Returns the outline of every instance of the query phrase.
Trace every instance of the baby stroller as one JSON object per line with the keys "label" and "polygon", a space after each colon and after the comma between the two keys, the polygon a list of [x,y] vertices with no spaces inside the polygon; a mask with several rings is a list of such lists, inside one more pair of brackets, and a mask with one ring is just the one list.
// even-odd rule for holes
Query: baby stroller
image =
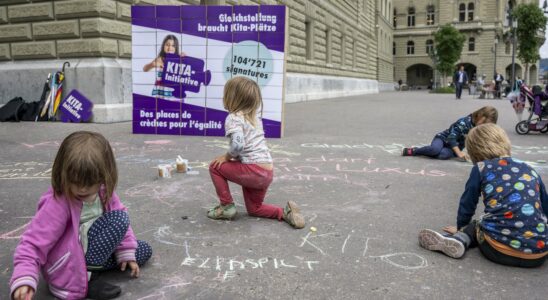
{"label": "baby stroller", "polygon": [[516,132],[521,135],[529,133],[529,131],[539,131],[542,133],[548,133],[548,87],[547,85],[545,91],[536,91],[536,93],[530,88],[524,84],[520,87],[520,100],[524,103],[526,102],[530,104],[528,109],[530,113],[529,117],[525,120],[518,122],[515,128]]}

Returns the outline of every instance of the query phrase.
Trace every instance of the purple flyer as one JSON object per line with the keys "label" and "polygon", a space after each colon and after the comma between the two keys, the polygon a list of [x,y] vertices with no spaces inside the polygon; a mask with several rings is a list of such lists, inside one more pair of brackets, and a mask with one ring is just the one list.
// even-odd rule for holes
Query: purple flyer
{"label": "purple flyer", "polygon": [[132,6],[132,45],[133,133],[154,134],[224,136],[224,121],[228,114],[223,105],[223,91],[226,81],[236,76],[244,76],[256,81],[261,90],[263,100],[262,119],[266,137],[281,137],[283,130],[283,106],[286,19],[286,7],[280,5],[202,6],[183,5],[179,6]]}

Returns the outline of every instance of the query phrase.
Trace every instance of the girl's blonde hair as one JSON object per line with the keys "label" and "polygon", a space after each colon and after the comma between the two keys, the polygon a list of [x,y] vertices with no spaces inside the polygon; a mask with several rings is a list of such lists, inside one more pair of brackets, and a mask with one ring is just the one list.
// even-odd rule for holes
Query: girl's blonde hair
{"label": "girl's blonde hair", "polygon": [[485,106],[477,110],[472,113],[472,121],[473,121],[475,125],[482,117],[485,117],[485,122],[483,123],[492,123],[496,124],[498,119],[498,113],[497,109],[491,106]]}
{"label": "girl's blonde hair", "polygon": [[473,163],[476,163],[484,160],[507,156],[511,156],[511,143],[506,133],[502,128],[495,124],[488,123],[479,125],[470,130],[466,138],[466,148]]}
{"label": "girl's blonde hair", "polygon": [[262,114],[263,103],[260,88],[256,82],[246,77],[238,76],[227,81],[224,87],[223,102],[224,107],[230,113],[236,113],[241,112],[246,120],[256,128],[256,119],[257,111],[261,108],[261,118]]}
{"label": "girl's blonde hair", "polygon": [[82,131],[78,131],[71,134],[64,139],[55,158],[52,170],[52,186],[56,196],[64,195],[69,199],[75,199],[75,195],[71,192],[71,184],[80,187],[88,187],[98,184],[104,185],[105,193],[100,199],[105,206],[110,200],[115,188],[118,177],[117,168],[112,149],[109,143],[104,136],[96,132]]}

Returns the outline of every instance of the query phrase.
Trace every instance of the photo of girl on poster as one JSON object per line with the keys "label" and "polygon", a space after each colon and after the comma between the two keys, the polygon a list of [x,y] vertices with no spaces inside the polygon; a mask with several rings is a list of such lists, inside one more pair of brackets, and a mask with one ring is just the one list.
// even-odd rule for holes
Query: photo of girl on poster
{"label": "photo of girl on poster", "polygon": [[176,36],[171,34],[167,34],[163,40],[162,45],[157,57],[153,61],[143,66],[143,71],[146,72],[150,71],[151,69],[155,69],[156,74],[156,78],[155,85],[152,91],[152,96],[157,96],[163,98],[172,98],[174,89],[168,86],[164,86],[162,83],[162,77],[164,65],[164,61],[166,54],[177,54],[184,58],[185,54],[186,53],[180,52],[179,46],[179,42]]}

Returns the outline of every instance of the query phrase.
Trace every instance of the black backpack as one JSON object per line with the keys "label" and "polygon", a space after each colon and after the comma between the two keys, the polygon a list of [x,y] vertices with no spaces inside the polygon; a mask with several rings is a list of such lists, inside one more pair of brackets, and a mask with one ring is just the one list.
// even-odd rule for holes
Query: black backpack
{"label": "black backpack", "polygon": [[39,101],[27,103],[24,99],[20,97],[16,97],[7,102],[4,106],[0,107],[0,121],[3,122],[9,121],[13,122],[26,121],[47,121],[48,119],[47,113],[42,119],[39,116],[40,111],[45,103],[46,94],[50,90],[46,83],[44,87],[43,92]]}

